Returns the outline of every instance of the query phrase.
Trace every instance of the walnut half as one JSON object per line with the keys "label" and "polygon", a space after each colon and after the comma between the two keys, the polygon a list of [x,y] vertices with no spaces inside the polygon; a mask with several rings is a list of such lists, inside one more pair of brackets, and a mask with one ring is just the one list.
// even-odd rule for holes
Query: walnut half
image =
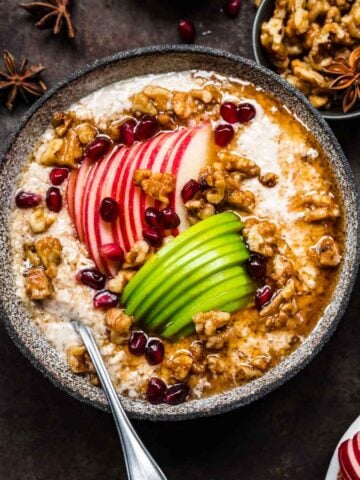
{"label": "walnut half", "polygon": [[44,300],[51,297],[53,293],[51,282],[47,275],[42,267],[33,267],[28,270],[25,280],[25,291],[28,296],[31,300]]}

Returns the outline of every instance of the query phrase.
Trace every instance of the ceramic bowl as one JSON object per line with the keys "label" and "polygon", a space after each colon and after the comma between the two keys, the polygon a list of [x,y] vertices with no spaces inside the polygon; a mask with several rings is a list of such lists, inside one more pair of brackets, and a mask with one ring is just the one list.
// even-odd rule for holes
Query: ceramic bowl
{"label": "ceramic bowl", "polygon": [[[252,39],[253,53],[257,63],[270,69],[274,69],[260,41],[261,27],[264,22],[269,20],[274,10],[275,4],[275,0],[262,0],[257,12],[253,25],[252,34]],[[330,121],[348,120],[360,117],[360,107],[354,108],[350,111],[346,113],[343,112],[340,106],[336,106],[327,111],[323,110],[318,110],[324,118]]]}
{"label": "ceramic bowl", "polygon": [[0,170],[0,192],[2,201],[0,207],[0,295],[3,306],[3,321],[10,335],[19,348],[38,369],[56,385],[78,399],[101,409],[108,408],[102,390],[93,386],[83,378],[72,374],[66,363],[44,338],[32,322],[21,301],[16,298],[13,279],[9,263],[8,228],[8,215],[16,184],[16,179],[37,139],[48,125],[54,112],[64,109],[84,96],[112,82],[142,74],[195,69],[208,69],[225,75],[238,77],[253,83],[276,96],[305,124],[323,146],[336,173],[338,186],[345,213],[345,253],[337,284],[330,302],[315,329],[296,351],[262,377],[252,382],[224,393],[174,406],[159,405],[154,406],[144,402],[123,398],[124,406],[132,417],[154,420],[179,420],[222,413],[240,407],[261,397],[291,378],[315,356],[331,336],[345,310],[356,274],[358,259],[359,222],[357,192],[350,167],[334,135],[320,114],[307,102],[305,98],[273,72],[257,65],[252,61],[220,51],[193,46],[189,47],[169,46],[147,48],[118,53],[85,67],[45,94],[27,113],[14,133],[6,151]]}

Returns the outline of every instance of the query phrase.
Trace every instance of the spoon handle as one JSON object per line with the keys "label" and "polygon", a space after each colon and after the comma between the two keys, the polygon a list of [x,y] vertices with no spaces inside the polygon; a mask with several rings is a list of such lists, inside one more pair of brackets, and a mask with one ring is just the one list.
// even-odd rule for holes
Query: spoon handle
{"label": "spoon handle", "polygon": [[81,337],[91,358],[101,382],[106,397],[110,406],[121,442],[123,450],[127,472],[129,480],[166,480],[165,476],[151,455],[141,441],[129,420],[122,406],[105,366],[91,330],[79,321],[72,321],[72,324]]}

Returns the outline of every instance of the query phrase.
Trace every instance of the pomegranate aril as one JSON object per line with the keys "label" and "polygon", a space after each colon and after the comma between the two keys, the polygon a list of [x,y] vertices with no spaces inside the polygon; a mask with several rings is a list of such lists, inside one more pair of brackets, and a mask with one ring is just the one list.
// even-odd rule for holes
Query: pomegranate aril
{"label": "pomegranate aril", "polygon": [[161,233],[158,228],[154,227],[149,227],[142,232],[144,240],[150,245],[154,247],[158,247],[161,246],[163,239]]}
{"label": "pomegranate aril", "polygon": [[193,198],[196,194],[199,191],[200,187],[199,183],[195,180],[194,179],[190,179],[184,186],[182,189],[181,193],[184,204],[185,203]]}
{"label": "pomegranate aril", "polygon": [[134,119],[130,119],[126,121],[120,126],[120,139],[122,143],[129,147],[130,146],[134,144],[135,138],[134,132],[136,125],[136,120]]}
{"label": "pomegranate aril", "polygon": [[142,355],[145,353],[145,349],[148,339],[147,335],[142,331],[133,331],[128,341],[128,348],[131,354],[138,356]]}
{"label": "pomegranate aril", "polygon": [[71,171],[67,168],[53,168],[50,172],[49,176],[50,180],[53,185],[58,186],[62,184],[63,182],[68,176],[70,172]]}
{"label": "pomegranate aril", "polygon": [[190,390],[189,386],[183,383],[179,383],[168,387],[168,388],[166,392],[164,400],[166,404],[172,405],[176,405],[185,402],[190,392]]}
{"label": "pomegranate aril", "polygon": [[55,187],[51,187],[47,190],[46,197],[46,202],[47,208],[51,211],[56,212],[56,213],[60,211],[62,207],[62,196],[60,191],[59,188]]}
{"label": "pomegranate aril", "polygon": [[267,285],[264,286],[259,288],[258,288],[255,293],[255,302],[256,308],[260,311],[263,307],[269,303],[272,297],[273,293],[273,291],[271,287]]}
{"label": "pomegranate aril", "polygon": [[223,119],[227,122],[232,124],[238,122],[237,111],[237,105],[232,102],[226,102],[221,105],[220,110],[220,114]]}
{"label": "pomegranate aril", "polygon": [[114,293],[108,290],[104,290],[99,292],[94,296],[93,300],[93,304],[95,308],[100,308],[107,309],[117,307],[119,302],[118,296]]}
{"label": "pomegranate aril", "polygon": [[107,153],[109,149],[111,144],[111,140],[107,137],[103,136],[99,136],[94,139],[88,146],[86,151],[86,155],[89,159],[93,161],[97,161]]}
{"label": "pomegranate aril", "polygon": [[214,131],[215,141],[216,145],[223,147],[227,146],[231,141],[233,139],[234,133],[234,129],[231,125],[227,124],[221,124],[216,127]]}
{"label": "pomegranate aril", "polygon": [[167,387],[164,381],[158,378],[154,377],[152,377],[149,381],[147,388],[146,395],[147,400],[152,404],[156,405],[162,403],[163,403],[166,392],[167,391]]}
{"label": "pomegranate aril", "polygon": [[106,197],[101,201],[100,208],[100,214],[102,219],[106,222],[112,222],[118,218],[119,214],[119,205],[117,201],[110,197]]}
{"label": "pomegranate aril", "polygon": [[254,254],[251,254],[246,264],[248,272],[252,278],[256,279],[257,280],[263,280],[266,275],[267,262],[267,258],[266,257],[262,255],[257,253],[252,253]]}
{"label": "pomegranate aril", "polygon": [[159,128],[159,123],[156,118],[156,117],[148,115],[144,115],[136,127],[134,132],[136,140],[143,141],[148,139],[154,136],[158,132]]}
{"label": "pomegranate aril", "polygon": [[254,118],[256,114],[256,110],[254,106],[252,104],[248,103],[242,103],[237,106],[237,116],[238,120],[240,123],[244,123],[248,122]]}
{"label": "pomegranate aril", "polygon": [[155,338],[151,338],[148,342],[145,349],[145,356],[147,360],[150,365],[155,365],[159,364],[163,361],[165,350],[163,342],[160,340]]}
{"label": "pomegranate aril", "polygon": [[170,207],[166,207],[161,211],[162,215],[162,223],[164,228],[166,229],[170,229],[178,227],[180,223],[180,219],[176,212]]}
{"label": "pomegranate aril", "polygon": [[87,268],[81,270],[77,272],[76,276],[76,280],[81,283],[94,289],[95,290],[100,290],[104,288],[106,280],[106,277],[101,272],[94,268]]}
{"label": "pomegranate aril", "polygon": [[29,192],[21,191],[19,192],[18,192],[15,198],[15,202],[17,207],[20,208],[32,208],[37,206],[41,203],[42,199],[42,195],[36,194]]}
{"label": "pomegranate aril", "polygon": [[161,227],[162,223],[162,214],[157,208],[153,207],[148,207],[145,211],[144,215],[145,221],[150,227],[157,227],[157,228]]}
{"label": "pomegranate aril", "polygon": [[241,4],[241,0],[227,0],[224,7],[225,12],[231,17],[234,18],[238,15],[240,10]]}
{"label": "pomegranate aril", "polygon": [[109,243],[100,246],[100,254],[102,257],[112,261],[114,261],[122,263],[124,260],[124,250],[116,243]]}
{"label": "pomegranate aril", "polygon": [[196,35],[196,30],[194,25],[191,21],[187,19],[184,19],[179,22],[178,27],[178,32],[180,37],[183,42],[188,43],[193,43],[195,39]]}

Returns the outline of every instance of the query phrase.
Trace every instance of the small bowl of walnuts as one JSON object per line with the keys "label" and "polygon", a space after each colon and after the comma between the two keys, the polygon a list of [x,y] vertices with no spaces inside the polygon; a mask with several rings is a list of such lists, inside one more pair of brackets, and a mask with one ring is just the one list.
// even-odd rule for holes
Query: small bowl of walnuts
{"label": "small bowl of walnuts", "polygon": [[360,0],[262,0],[253,25],[253,47],[255,59],[258,63],[275,71],[306,96],[313,106],[317,108],[327,120],[340,120],[360,117]]}

